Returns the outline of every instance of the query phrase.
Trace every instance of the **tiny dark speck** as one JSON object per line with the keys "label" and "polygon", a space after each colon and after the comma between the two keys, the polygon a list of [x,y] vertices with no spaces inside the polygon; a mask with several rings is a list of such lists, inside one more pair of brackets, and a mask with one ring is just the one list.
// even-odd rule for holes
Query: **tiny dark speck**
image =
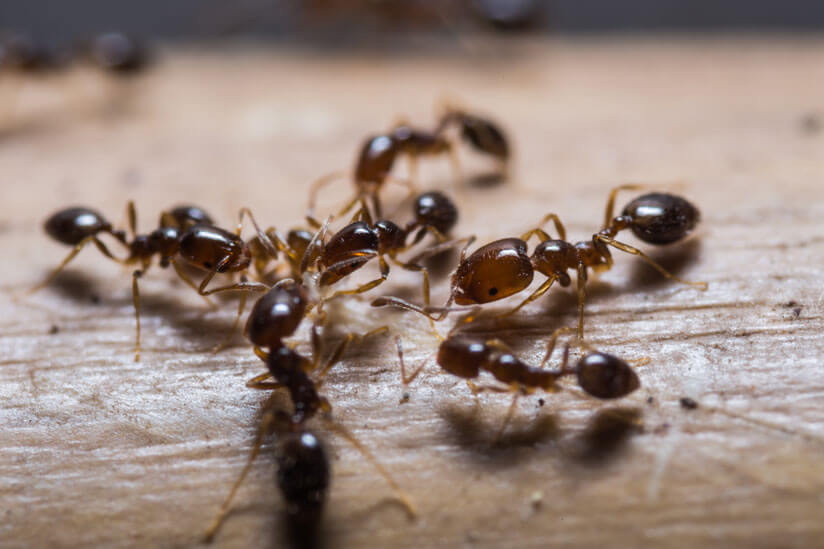
{"label": "tiny dark speck", "polygon": [[51,335],[57,334],[59,332],[59,328],[56,324],[52,324],[47,332]]}
{"label": "tiny dark speck", "polygon": [[654,399],[651,395],[649,398],[648,396],[646,403],[652,405],[654,403]]}
{"label": "tiny dark speck", "polygon": [[91,303],[95,304],[99,304],[101,300],[99,295],[96,294],[92,294],[91,293],[90,298]]}
{"label": "tiny dark speck", "polygon": [[806,115],[801,118],[800,125],[801,131],[805,134],[810,135],[817,134],[822,128],[822,123],[820,118],[815,114],[811,113]]}
{"label": "tiny dark speck", "polygon": [[688,397],[684,397],[679,400],[681,407],[687,410],[692,410],[696,409],[700,405],[693,399]]}
{"label": "tiny dark speck", "polygon": [[542,398],[541,397],[538,401],[538,405],[541,407],[543,407],[545,404],[545,400]]}
{"label": "tiny dark speck", "polygon": [[782,304],[784,307],[789,308],[797,306],[798,304],[799,303],[794,300],[791,300],[787,302]]}
{"label": "tiny dark speck", "polygon": [[489,289],[489,294],[490,296],[494,296],[497,295],[498,291],[498,289],[494,287]]}

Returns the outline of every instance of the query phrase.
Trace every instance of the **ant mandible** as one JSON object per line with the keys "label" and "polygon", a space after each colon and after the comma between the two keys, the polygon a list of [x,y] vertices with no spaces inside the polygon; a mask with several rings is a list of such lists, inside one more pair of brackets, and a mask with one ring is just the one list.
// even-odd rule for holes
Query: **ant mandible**
{"label": "ant mandible", "polygon": [[[456,333],[457,326],[472,320],[463,319],[439,345],[436,361],[446,373],[465,379],[468,387],[474,396],[486,391],[513,393],[513,398],[502,425],[494,440],[499,440],[511,419],[519,397],[540,390],[547,392],[556,392],[560,390],[557,381],[566,376],[574,376],[583,391],[593,397],[604,400],[622,398],[640,388],[640,382],[635,372],[625,361],[613,355],[595,350],[588,350],[577,362],[575,366],[569,367],[569,344],[565,345],[561,367],[556,370],[543,369],[552,354],[560,334],[574,330],[570,328],[560,328],[553,333],[549,340],[544,358],[539,367],[533,367],[519,359],[504,342],[496,338],[490,339],[467,333]],[[425,360],[410,376],[406,374],[400,337],[395,337],[403,384],[409,384],[419,375],[425,365]],[[477,386],[471,380],[479,377],[485,370],[504,386]],[[647,359],[639,361],[645,363]]]}
{"label": "ant mandible", "polygon": [[[384,326],[363,334],[348,333],[321,367],[321,346],[316,324],[312,326],[313,358],[307,358],[285,344],[282,339],[293,335],[306,313],[310,300],[305,285],[286,278],[277,284],[258,300],[250,313],[244,332],[254,347],[255,354],[265,362],[268,371],[249,380],[246,386],[250,388],[273,391],[282,388],[287,390],[293,405],[292,414],[273,410],[276,392],[263,405],[264,415],[251,453],[241,474],[233,486],[206,534],[206,540],[212,540],[227,514],[230,504],[260,451],[264,437],[271,432],[276,422],[286,425],[286,430],[300,436],[307,432],[304,424],[321,411],[331,427],[349,442],[378,470],[395,492],[410,516],[415,517],[414,507],[398,484],[365,446],[349,431],[329,418],[332,408],[328,400],[317,392],[330,369],[341,360],[347,347],[354,341],[385,333],[389,329]],[[296,487],[293,494],[281,487],[288,503],[295,504],[294,499],[303,500]],[[312,504],[318,494],[305,493],[313,498],[307,503]],[[321,463],[314,461],[314,466],[320,471]],[[317,372],[314,379],[308,374]]]}
{"label": "ant mandible", "polygon": [[[523,291],[531,284],[536,270],[548,278],[518,306],[499,316],[509,316],[543,295],[556,282],[565,287],[572,282],[567,270],[576,270],[579,317],[578,338],[581,345],[584,341],[584,304],[588,269],[605,270],[611,268],[613,262],[609,247],[638,256],[667,278],[706,290],[707,283],[682,280],[669,272],[639,249],[613,239],[620,230],[631,229],[638,238],[650,244],[661,245],[673,243],[687,236],[700,220],[699,210],[684,198],[664,193],[647,193],[628,203],[619,216],[613,217],[616,194],[623,190],[636,190],[642,186],[631,184],[613,188],[608,198],[603,228],[589,240],[572,243],[566,241],[566,231],[558,216],[552,212],[545,216],[540,226],[527,232],[519,238],[507,238],[494,241],[478,249],[467,257],[466,252],[472,240],[462,250],[458,266],[452,277],[450,295],[446,304],[437,316],[433,316],[431,308],[422,308],[395,297],[382,297],[373,301],[372,306],[391,305],[421,313],[433,320],[441,320],[447,315],[453,302],[459,305],[478,305],[493,302]],[[532,235],[537,235],[542,239],[530,258],[527,254],[527,242]],[[540,227],[551,219],[560,237],[554,240]]]}
{"label": "ant mandible", "polygon": [[[210,216],[202,209],[192,206],[180,206],[161,214],[159,228],[147,234],[138,234],[136,230],[136,211],[132,201],[127,206],[129,229],[132,237],[130,241],[125,231],[112,229],[112,224],[96,211],[85,207],[75,207],[58,211],[46,221],[44,227],[50,237],[74,248],[44,281],[27,292],[32,293],[48,285],[85,246],[92,243],[108,258],[127,265],[138,263],[141,267],[132,272],[132,291],[136,322],[135,361],[140,358],[140,300],[138,280],[151,265],[154,256],[158,256],[160,268],[173,266],[178,276],[211,304],[207,296],[217,292],[232,290],[243,290],[237,317],[231,334],[238,323],[244,307],[247,291],[265,291],[269,286],[242,278],[239,282],[207,290],[208,283],[219,273],[242,273],[247,270],[253,258],[249,248],[239,236],[242,226],[240,222],[236,235],[213,225]],[[128,256],[122,260],[115,257],[98,237],[102,234],[110,234],[128,249]],[[185,264],[208,272],[200,284],[196,284],[180,266],[175,258],[180,258]],[[267,254],[277,253],[273,244],[268,240]],[[259,232],[260,239],[269,238]]]}

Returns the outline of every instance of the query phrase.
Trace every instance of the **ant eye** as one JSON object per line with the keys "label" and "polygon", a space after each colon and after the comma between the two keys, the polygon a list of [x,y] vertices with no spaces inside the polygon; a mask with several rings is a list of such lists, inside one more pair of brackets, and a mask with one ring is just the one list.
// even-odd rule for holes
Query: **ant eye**
{"label": "ant eye", "polygon": [[494,296],[497,295],[498,291],[498,289],[494,287],[492,288],[490,288],[488,293],[489,293],[490,296]]}

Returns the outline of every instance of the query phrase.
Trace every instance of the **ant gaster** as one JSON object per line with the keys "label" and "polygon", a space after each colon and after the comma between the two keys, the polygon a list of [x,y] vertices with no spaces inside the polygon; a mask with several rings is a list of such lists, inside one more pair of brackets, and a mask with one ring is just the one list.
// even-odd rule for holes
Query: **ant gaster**
{"label": "ant gaster", "polygon": [[508,174],[511,149],[506,135],[499,125],[491,120],[453,107],[447,107],[441,117],[435,131],[435,135],[442,135],[451,126],[457,127],[463,140],[478,152],[493,158],[498,162],[502,174],[505,179]]}
{"label": "ant gaster", "polygon": [[[394,297],[382,297],[372,302],[373,306],[392,305],[424,314],[435,320],[445,318],[453,301],[459,305],[478,305],[497,301],[525,290],[533,280],[535,270],[548,278],[531,294],[518,305],[501,316],[508,316],[540,297],[557,281],[562,286],[568,286],[572,282],[567,270],[576,270],[579,315],[578,340],[583,344],[583,316],[588,269],[607,270],[613,265],[610,247],[638,256],[664,276],[677,282],[706,289],[708,283],[685,281],[670,273],[648,256],[636,248],[613,239],[620,230],[631,229],[638,238],[651,244],[662,245],[678,241],[691,232],[701,217],[696,207],[681,197],[663,193],[651,193],[643,195],[630,202],[618,217],[613,217],[615,197],[620,190],[638,189],[639,185],[623,185],[612,190],[608,198],[603,228],[589,240],[573,243],[567,242],[565,228],[556,214],[545,215],[541,225],[552,220],[559,235],[558,239],[551,238],[540,226],[527,232],[519,238],[505,238],[487,244],[466,257],[467,246],[462,251],[458,267],[453,275],[449,299],[437,317],[433,317],[429,309],[419,307]],[[527,242],[532,235],[537,235],[542,239],[530,258],[527,254]]]}

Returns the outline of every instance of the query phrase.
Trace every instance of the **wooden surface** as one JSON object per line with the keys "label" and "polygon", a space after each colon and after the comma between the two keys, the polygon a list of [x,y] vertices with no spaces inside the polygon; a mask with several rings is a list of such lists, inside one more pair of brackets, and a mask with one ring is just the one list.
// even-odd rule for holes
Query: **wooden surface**
{"label": "wooden surface", "polygon": [[[694,239],[654,255],[685,277],[710,282],[706,293],[669,283],[628,255],[592,285],[586,325],[592,344],[626,358],[651,357],[640,371],[642,390],[613,405],[585,399],[571,392],[522,399],[513,423],[499,445],[490,445],[510,399],[505,395],[484,396],[478,409],[461,381],[439,373],[431,355],[437,344],[420,318],[367,309],[368,298],[340,305],[335,314],[340,332],[389,324],[402,334],[410,363],[430,360],[424,376],[409,387],[406,405],[391,338],[354,349],[331,375],[325,389],[337,418],[369,446],[416,502],[421,516],[413,523],[385,499],[393,495],[381,477],[355,450],[330,432],[325,436],[334,453],[334,480],[323,525],[329,547],[641,546],[810,547],[824,544],[824,383],[821,372],[824,139],[813,118],[824,114],[824,40],[660,40],[559,41],[511,46],[492,59],[444,55],[390,58],[242,49],[223,52],[177,49],[145,77],[120,85],[85,70],[25,83],[3,81],[0,92],[17,103],[6,111],[0,143],[0,244],[4,257],[0,326],[0,546],[194,546],[240,470],[250,448],[263,395],[243,385],[263,367],[241,338],[219,355],[206,352],[232,321],[233,300],[212,311],[169,273],[157,268],[144,278],[144,350],[142,362],[132,362],[133,321],[128,273],[88,249],[50,288],[16,303],[11,294],[38,282],[67,252],[41,232],[46,215],[71,204],[89,204],[122,224],[125,201],[137,200],[141,228],[150,228],[162,207],[196,201],[230,226],[240,206],[249,205],[261,220],[285,229],[300,222],[308,182],[326,171],[349,167],[360,139],[403,115],[428,124],[438,98],[450,95],[503,121],[517,146],[515,186],[461,189],[459,234],[476,233],[482,242],[523,232],[550,210],[562,215],[572,239],[586,239],[599,225],[608,188],[625,181],[649,182],[688,196],[704,215]],[[266,451],[236,499],[235,511],[215,542],[218,547],[281,546],[280,497],[274,487],[272,454]],[[575,320],[575,298],[570,290],[554,289],[500,334],[536,364],[548,333]],[[451,188],[446,160],[431,160],[422,165],[423,186]],[[415,276],[395,272],[384,292],[415,297]],[[329,209],[350,191],[340,184],[323,197]],[[483,162],[464,154],[464,171],[484,169]],[[701,403],[693,412],[678,406],[685,395]],[[387,203],[397,203],[403,191],[388,191]]]}

